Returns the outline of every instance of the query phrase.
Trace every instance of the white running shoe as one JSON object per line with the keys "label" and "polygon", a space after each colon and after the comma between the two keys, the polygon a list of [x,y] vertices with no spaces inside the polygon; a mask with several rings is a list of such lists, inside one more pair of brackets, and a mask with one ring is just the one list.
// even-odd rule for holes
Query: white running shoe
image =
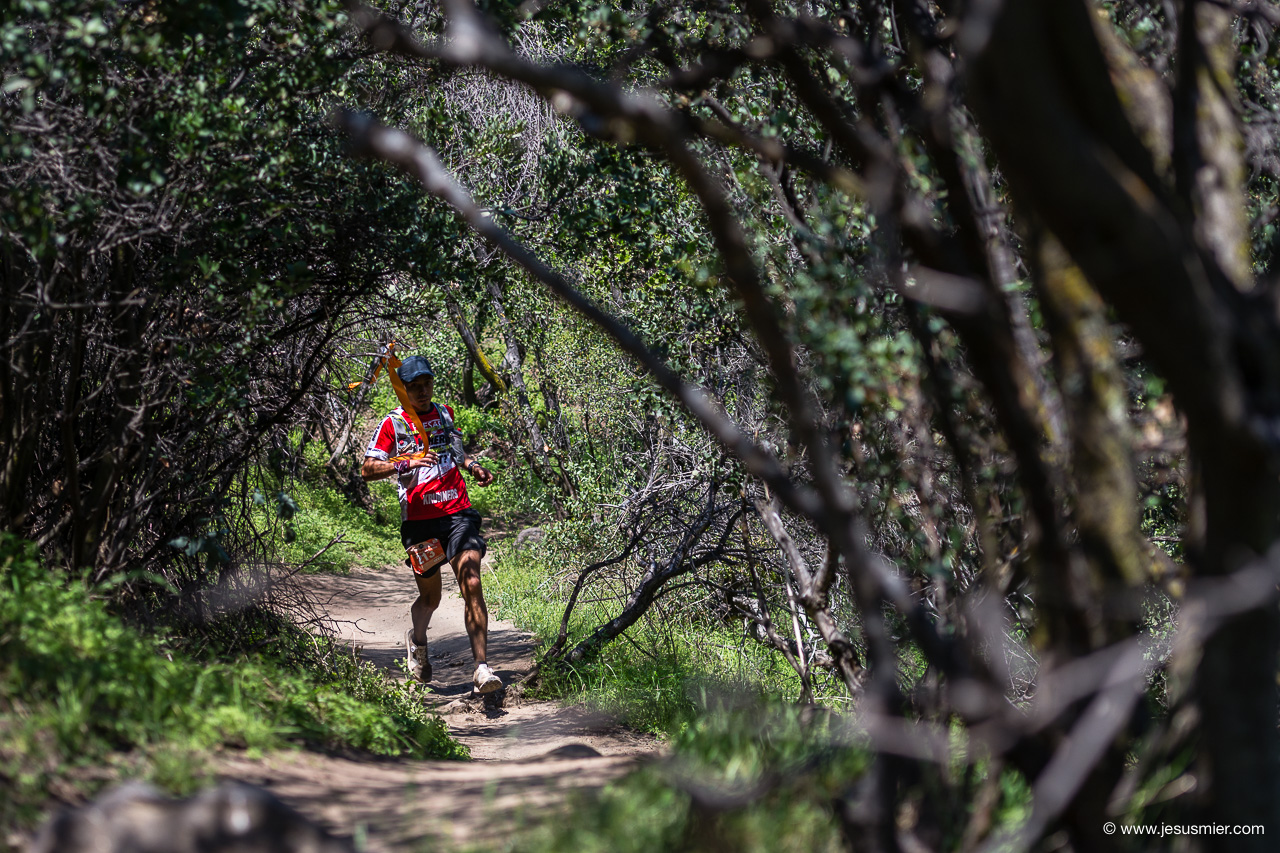
{"label": "white running shoe", "polygon": [[485,662],[477,665],[473,679],[473,683],[475,691],[480,694],[485,694],[493,692],[499,689],[503,686],[501,680],[490,668]]}
{"label": "white running shoe", "polygon": [[409,668],[413,678],[423,683],[430,682],[432,675],[432,668],[428,658],[428,647],[425,642],[420,646],[414,643],[412,626],[406,633],[405,637]]}

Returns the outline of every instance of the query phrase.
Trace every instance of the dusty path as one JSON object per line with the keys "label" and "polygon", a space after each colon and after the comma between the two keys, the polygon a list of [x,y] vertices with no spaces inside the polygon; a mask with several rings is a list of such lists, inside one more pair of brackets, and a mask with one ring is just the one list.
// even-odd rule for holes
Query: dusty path
{"label": "dusty path", "polygon": [[[473,665],[462,617],[462,605],[451,570],[445,570],[445,598],[428,631],[433,673],[431,701],[449,725],[452,735],[471,749],[472,762],[418,762],[337,757],[305,752],[280,752],[259,760],[232,754],[219,762],[219,775],[261,785],[333,831],[359,839],[369,853],[449,848],[499,840],[516,827],[534,825],[556,814],[568,790],[602,785],[629,769],[657,747],[653,739],[613,726],[608,720],[546,702],[509,698],[501,709],[486,709],[481,701],[468,699]],[[355,570],[349,577],[315,576],[310,581],[346,642],[353,643],[366,659],[402,678],[395,661],[404,658],[404,634],[415,589],[404,567]],[[507,684],[527,673],[532,665],[533,642],[509,623],[490,618],[488,662]]]}

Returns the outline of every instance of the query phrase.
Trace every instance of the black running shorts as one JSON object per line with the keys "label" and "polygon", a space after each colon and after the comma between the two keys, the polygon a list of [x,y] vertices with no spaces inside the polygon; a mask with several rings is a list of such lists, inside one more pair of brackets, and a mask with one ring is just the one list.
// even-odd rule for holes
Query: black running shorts
{"label": "black running shorts", "polygon": [[462,551],[477,550],[483,558],[487,551],[487,545],[480,532],[482,522],[480,514],[471,507],[447,516],[424,520],[407,520],[401,522],[401,538],[406,549],[412,545],[433,538],[439,539],[444,546],[447,559],[451,562]]}

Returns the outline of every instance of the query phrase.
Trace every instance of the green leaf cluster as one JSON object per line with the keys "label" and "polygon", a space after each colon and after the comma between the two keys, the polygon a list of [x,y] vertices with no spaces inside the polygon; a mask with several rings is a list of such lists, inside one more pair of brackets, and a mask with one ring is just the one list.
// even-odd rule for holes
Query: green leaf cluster
{"label": "green leaf cluster", "polygon": [[198,761],[200,753],[220,745],[260,750],[305,743],[356,748],[377,754],[422,757],[465,757],[465,750],[451,740],[441,719],[426,714],[413,686],[389,684],[381,674],[364,664],[326,675],[289,669],[267,658],[243,658],[227,662],[193,659],[163,640],[143,635],[111,613],[102,595],[81,581],[67,582],[41,563],[32,546],[6,533],[0,537],[0,697],[0,773],[9,792],[0,808],[3,823],[32,820],[54,780],[74,781],[85,767],[123,755],[136,755],[142,772],[149,772],[151,755],[182,753]]}

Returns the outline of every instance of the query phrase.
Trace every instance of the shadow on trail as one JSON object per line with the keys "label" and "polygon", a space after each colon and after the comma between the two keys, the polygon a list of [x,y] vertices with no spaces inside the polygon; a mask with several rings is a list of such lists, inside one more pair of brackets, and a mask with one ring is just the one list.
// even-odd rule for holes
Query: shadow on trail
{"label": "shadow on trail", "polygon": [[390,581],[403,578],[407,588],[412,588],[413,584],[409,568],[398,564],[390,564],[380,569],[359,568],[352,571],[349,575],[323,574],[312,575],[311,585],[320,595],[320,602],[325,608],[340,598],[345,604],[353,606],[380,607],[399,604],[404,597],[399,590],[399,584]]}
{"label": "shadow on trail", "polygon": [[306,753],[276,754],[265,763],[236,757],[223,763],[223,773],[264,786],[303,812],[314,816],[329,830],[343,835],[361,824],[367,829],[370,850],[417,848],[430,836],[464,845],[496,840],[516,827],[537,825],[558,808],[569,790],[602,785],[634,763],[632,758],[554,752],[538,759],[515,762],[403,762],[386,759],[319,757]]}
{"label": "shadow on trail", "polygon": [[[275,753],[257,760],[241,754],[219,762],[219,774],[262,785],[293,807],[345,836],[367,836],[366,853],[410,853],[421,849],[490,846],[514,830],[537,825],[562,812],[569,790],[599,787],[657,753],[653,737],[624,729],[608,718],[507,692],[505,703],[472,696],[473,659],[463,617],[463,605],[452,570],[443,570],[444,598],[428,632],[433,677],[424,701],[447,722],[451,735],[470,749],[473,762],[409,761],[309,753]],[[396,678],[406,678],[404,638],[417,590],[408,568],[393,565],[378,569],[356,568],[348,576],[316,575],[306,579],[322,613],[333,624],[343,645]],[[507,686],[514,684],[532,669],[536,642],[512,624],[490,616],[487,660]]]}
{"label": "shadow on trail", "polygon": [[[323,608],[335,619],[343,644],[354,645],[362,658],[398,678],[406,677],[398,662],[405,660],[404,632],[410,625],[409,608],[418,593],[408,568],[392,564],[381,569],[357,568],[348,576],[317,576],[312,586]],[[463,606],[452,571],[446,563],[442,568],[444,599],[434,616],[428,636],[433,675],[430,685],[433,705],[449,702],[470,694],[474,663],[462,617]],[[506,685],[527,674],[535,648],[535,640],[507,623],[494,619],[491,614],[487,647],[488,662]]]}

